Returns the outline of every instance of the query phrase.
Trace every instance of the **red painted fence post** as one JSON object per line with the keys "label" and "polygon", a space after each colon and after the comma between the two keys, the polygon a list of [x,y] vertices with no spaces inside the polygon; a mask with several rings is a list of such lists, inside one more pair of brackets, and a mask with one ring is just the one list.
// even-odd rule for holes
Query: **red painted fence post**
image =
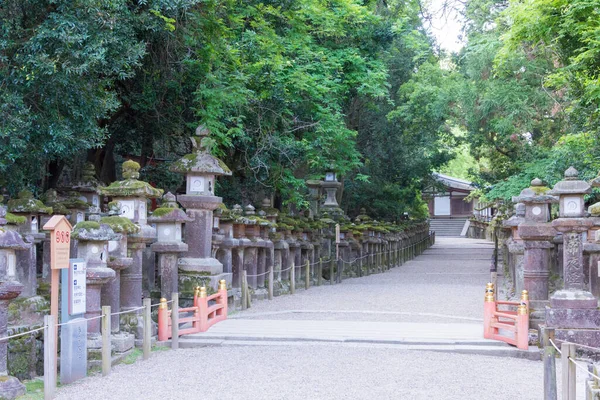
{"label": "red painted fence post", "polygon": [[484,304],[484,338],[488,339],[492,338],[492,334],[493,330],[491,326],[492,319],[496,310],[496,304],[494,296],[494,287],[493,283],[488,283],[486,286]]}
{"label": "red painted fence post", "polygon": [[216,302],[223,305],[222,311],[223,319],[226,319],[228,311],[228,300],[227,287],[226,280],[220,280],[219,283],[219,292],[220,296]]}
{"label": "red painted fence post", "polygon": [[198,299],[199,321],[199,332],[205,332],[208,328],[208,307],[207,290],[204,286],[200,288],[200,293]]}
{"label": "red painted fence post", "polygon": [[166,298],[161,298],[160,303],[158,309],[158,341],[165,341],[169,339],[169,327],[168,318],[169,320],[167,302]]}
{"label": "red painted fence post", "polygon": [[527,350],[528,348],[529,319],[529,305],[528,292],[524,289],[521,296],[521,301],[517,309],[517,322],[516,320],[517,327],[516,331],[517,347],[520,349]]}

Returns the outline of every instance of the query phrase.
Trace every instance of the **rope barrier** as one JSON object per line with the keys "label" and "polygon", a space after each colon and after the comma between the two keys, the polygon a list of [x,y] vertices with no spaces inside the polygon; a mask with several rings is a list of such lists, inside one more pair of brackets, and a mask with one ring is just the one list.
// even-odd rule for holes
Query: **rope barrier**
{"label": "rope barrier", "polygon": [[266,272],[258,274],[252,275],[247,274],[246,276],[249,277],[259,277],[264,275],[269,274],[270,271],[268,269]]}
{"label": "rope barrier", "polygon": [[600,377],[599,377],[591,372],[584,366],[577,362],[571,357],[568,357],[569,361],[570,361],[578,368],[583,370],[591,376],[595,378],[600,381]]}
{"label": "rope barrier", "polygon": [[45,326],[41,326],[43,327],[38,328],[25,332],[8,336],[7,336],[0,338],[0,342],[1,341],[7,340],[19,337],[28,335],[42,330],[45,329]]}
{"label": "rope barrier", "polygon": [[[144,309],[145,307],[141,306],[143,307],[139,307],[132,309],[119,312],[112,313],[109,315],[113,316],[131,313]],[[160,303],[158,303],[153,306],[156,306],[160,305]],[[151,305],[152,308],[153,305]]]}
{"label": "rope barrier", "polygon": [[595,351],[600,352],[600,348],[597,348],[581,344],[566,341],[562,341],[558,340],[560,342],[566,344],[570,344],[575,345],[579,347]]}
{"label": "rope barrier", "polygon": [[559,354],[562,355],[562,352],[561,351],[556,345],[551,338],[550,340],[549,338],[549,341]]}

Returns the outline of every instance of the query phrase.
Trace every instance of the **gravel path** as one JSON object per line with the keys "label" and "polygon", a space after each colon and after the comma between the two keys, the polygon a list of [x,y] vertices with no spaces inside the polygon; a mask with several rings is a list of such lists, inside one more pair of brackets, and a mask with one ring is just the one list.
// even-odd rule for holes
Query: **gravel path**
{"label": "gravel path", "polygon": [[[116,367],[108,378],[92,377],[60,389],[58,399],[182,399],[186,398],[221,399],[471,399],[501,398],[525,400],[542,398],[543,367],[541,362],[473,355],[409,351],[392,346],[306,343],[275,343],[269,346],[231,346],[187,349],[154,353],[149,361]],[[484,287],[489,277],[489,265],[492,249],[491,243],[481,240],[438,238],[436,245],[417,259],[383,274],[345,280],[341,285],[317,287],[297,292],[295,296],[282,296],[270,301],[255,302],[250,310],[233,314],[232,318],[362,320],[416,322],[470,322],[481,319]],[[578,373],[579,387],[583,389],[583,375]],[[578,398],[584,399],[581,389]]]}
{"label": "gravel path", "polygon": [[[325,319],[391,321],[400,322],[461,322],[455,318],[449,319],[442,316],[465,317],[462,321],[471,323],[482,320],[484,286],[489,279],[489,265],[494,245],[489,241],[473,239],[438,237],[435,245],[419,257],[387,272],[359,278],[345,279],[341,285],[312,287],[307,291],[298,290],[294,296],[280,296],[271,301],[256,301],[251,309],[234,315],[243,318],[286,319]],[[283,310],[300,310],[304,313],[272,314]],[[372,310],[395,312],[399,314],[382,313],[364,314]],[[327,313],[306,313],[311,310],[331,311]]]}
{"label": "gravel path", "polygon": [[115,368],[109,377],[88,378],[59,390],[58,399],[142,399],[146,400],[185,399],[286,399],[387,399],[430,400],[499,399],[538,400],[542,398],[542,363],[518,359],[426,352],[399,351],[392,348],[354,347],[311,344],[306,346],[248,347],[225,347],[190,349],[155,353],[148,361]]}

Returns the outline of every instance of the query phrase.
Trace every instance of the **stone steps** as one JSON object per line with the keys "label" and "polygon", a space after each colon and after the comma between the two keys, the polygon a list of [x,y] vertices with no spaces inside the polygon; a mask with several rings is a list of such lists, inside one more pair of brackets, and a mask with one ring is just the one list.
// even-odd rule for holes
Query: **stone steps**
{"label": "stone steps", "polygon": [[460,236],[464,226],[467,218],[436,218],[430,220],[430,230],[435,231],[437,236],[453,236],[457,237]]}

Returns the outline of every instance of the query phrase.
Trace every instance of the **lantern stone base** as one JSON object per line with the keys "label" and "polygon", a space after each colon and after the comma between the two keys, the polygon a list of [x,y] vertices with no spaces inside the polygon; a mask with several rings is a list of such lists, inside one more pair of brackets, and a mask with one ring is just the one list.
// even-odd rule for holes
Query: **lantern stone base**
{"label": "lantern stone base", "polygon": [[579,309],[594,309],[598,307],[598,300],[589,292],[582,290],[559,290],[552,295],[550,300],[552,308]]}
{"label": "lantern stone base", "polygon": [[26,393],[26,389],[24,385],[16,378],[11,376],[0,376],[0,399],[11,400],[23,395]]}
{"label": "lantern stone base", "polygon": [[178,268],[181,273],[185,273],[207,275],[214,275],[223,273],[223,264],[214,258],[180,258],[178,261]]}
{"label": "lantern stone base", "polygon": [[565,328],[588,329],[600,329],[600,310],[596,308],[594,309],[574,309],[556,308],[546,307],[546,325],[550,327]]}
{"label": "lantern stone base", "polygon": [[134,335],[124,332],[120,332],[111,336],[111,344],[113,352],[119,354],[124,353],[129,351],[133,348],[135,344]]}
{"label": "lantern stone base", "polygon": [[206,287],[208,295],[216,293],[218,289],[219,281],[221,280],[225,280],[228,287],[231,287],[232,279],[232,273],[223,273],[211,274],[205,271],[186,271],[180,268],[178,277],[179,283],[179,291],[182,296],[193,295],[194,290],[197,286]]}
{"label": "lantern stone base", "polygon": [[566,341],[592,347],[597,347],[600,342],[600,330],[594,329],[579,329],[555,328],[555,339],[558,341]]}
{"label": "lantern stone base", "polygon": [[544,324],[546,320],[546,307],[549,306],[549,301],[545,300],[529,300],[530,314],[530,328],[534,329],[538,329],[540,325]]}

